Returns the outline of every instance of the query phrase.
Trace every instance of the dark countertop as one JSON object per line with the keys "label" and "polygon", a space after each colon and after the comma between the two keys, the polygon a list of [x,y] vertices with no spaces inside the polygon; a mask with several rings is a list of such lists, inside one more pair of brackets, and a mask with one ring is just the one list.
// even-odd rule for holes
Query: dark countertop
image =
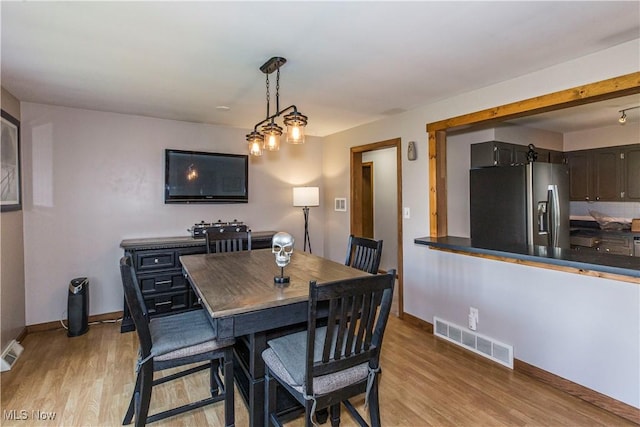
{"label": "dark countertop", "polygon": [[421,237],[414,239],[414,243],[439,248],[477,254],[483,254],[566,267],[640,278],[640,257],[624,256],[557,248],[550,248],[542,246],[531,246],[503,248],[474,247],[470,238],[466,238],[451,236],[444,237]]}
{"label": "dark countertop", "polygon": [[[137,238],[135,239],[125,239],[120,242],[120,247],[124,249],[135,249],[139,250],[172,248],[183,247],[191,247],[206,246],[206,242],[204,238],[194,238],[190,236],[173,236],[171,237]],[[251,236],[252,240],[271,239],[273,235],[277,231],[252,231]]]}

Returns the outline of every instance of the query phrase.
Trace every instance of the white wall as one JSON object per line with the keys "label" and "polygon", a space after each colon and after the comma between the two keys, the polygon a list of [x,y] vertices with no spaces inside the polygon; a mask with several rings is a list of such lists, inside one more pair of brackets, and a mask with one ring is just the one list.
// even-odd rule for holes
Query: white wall
{"label": "white wall", "polygon": [[391,269],[397,269],[398,264],[397,257],[398,246],[397,229],[397,167],[396,163],[397,149],[394,147],[362,153],[362,162],[373,162],[374,186],[374,239],[383,241],[383,245],[380,269],[387,271]]}
{"label": "white wall", "polygon": [[[610,126],[564,133],[563,144],[564,151],[571,151],[622,145],[636,144],[640,143],[640,122],[629,122],[624,125],[615,124]],[[615,120],[618,116],[613,117]]]}
{"label": "white wall", "polygon": [[[322,147],[320,139],[311,137],[306,144],[299,146],[284,144],[280,152],[267,154],[260,158],[251,158],[249,172],[249,204],[231,204],[165,205],[163,201],[164,169],[164,148],[173,148],[246,154],[245,130],[28,103],[22,103],[22,114],[24,178],[24,216],[26,287],[26,323],[30,325],[66,318],[67,285],[71,279],[81,276],[90,278],[90,315],[123,310],[123,294],[117,266],[123,251],[119,248],[120,240],[127,238],[188,235],[187,228],[198,221],[243,220],[254,230],[288,231],[296,237],[298,250],[302,249],[304,225],[302,211],[292,206],[292,186],[319,185],[322,193],[321,170]],[[322,256],[323,240],[323,209],[313,209],[310,219],[310,231],[315,251]]]}
{"label": "white wall", "polygon": [[[349,147],[399,137],[405,151],[407,141],[418,141],[418,160],[410,163],[403,158],[403,205],[411,207],[412,217],[403,223],[404,284],[404,309],[407,313],[430,322],[437,316],[465,326],[469,305],[480,308],[479,332],[514,346],[516,358],[631,405],[640,407],[640,285],[596,278],[436,251],[413,243],[414,238],[429,235],[428,166],[426,124],[436,121],[638,71],[640,60],[640,39],[628,43],[505,82],[428,105],[412,111],[326,137],[324,143],[323,172],[325,176],[325,194],[337,197],[349,188]],[[326,210],[325,255],[338,261],[344,253],[343,236],[348,233],[349,218]],[[455,194],[459,189],[449,185],[448,194]]]}

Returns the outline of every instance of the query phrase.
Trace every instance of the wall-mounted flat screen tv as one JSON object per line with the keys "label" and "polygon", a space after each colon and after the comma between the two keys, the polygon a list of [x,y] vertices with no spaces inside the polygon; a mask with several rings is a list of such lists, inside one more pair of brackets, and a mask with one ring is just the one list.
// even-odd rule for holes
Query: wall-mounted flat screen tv
{"label": "wall-mounted flat screen tv", "polygon": [[242,155],[165,149],[165,203],[248,203],[248,155]]}

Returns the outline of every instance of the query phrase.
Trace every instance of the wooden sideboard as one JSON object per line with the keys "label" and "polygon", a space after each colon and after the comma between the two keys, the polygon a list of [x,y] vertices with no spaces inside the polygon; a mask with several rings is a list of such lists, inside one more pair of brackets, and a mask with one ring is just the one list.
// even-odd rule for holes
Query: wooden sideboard
{"label": "wooden sideboard", "polygon": [[[148,311],[151,318],[168,314],[201,308],[198,299],[183,274],[179,257],[185,255],[206,253],[206,243],[204,238],[196,239],[189,236],[169,237],[130,239],[121,240],[120,247],[124,249],[125,254],[131,256],[140,288]],[[276,231],[257,231],[251,233],[252,249],[271,248],[272,238]],[[135,328],[125,301],[123,318],[121,326],[121,332],[133,331]]]}

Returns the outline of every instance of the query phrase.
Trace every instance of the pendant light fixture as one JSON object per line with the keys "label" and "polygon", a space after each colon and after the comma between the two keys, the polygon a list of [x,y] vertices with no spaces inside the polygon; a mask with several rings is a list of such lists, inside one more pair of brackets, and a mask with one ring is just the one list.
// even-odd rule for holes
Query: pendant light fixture
{"label": "pendant light fixture", "polygon": [[[281,110],[279,106],[279,91],[280,67],[286,63],[286,59],[281,57],[272,57],[259,68],[266,76],[266,97],[267,105],[266,118],[255,125],[253,131],[245,136],[249,146],[249,151],[252,156],[261,156],[265,150],[272,151],[278,151],[280,147],[280,139],[283,133],[283,128],[274,121],[286,112],[290,110],[293,111],[283,116],[283,122],[286,127],[286,142],[293,144],[302,144],[305,140],[305,135],[304,128],[307,123],[307,117],[299,112],[296,106],[292,105]],[[275,71],[276,73],[276,112],[270,116],[270,88],[269,75]],[[260,130],[257,129],[262,126]]]}

